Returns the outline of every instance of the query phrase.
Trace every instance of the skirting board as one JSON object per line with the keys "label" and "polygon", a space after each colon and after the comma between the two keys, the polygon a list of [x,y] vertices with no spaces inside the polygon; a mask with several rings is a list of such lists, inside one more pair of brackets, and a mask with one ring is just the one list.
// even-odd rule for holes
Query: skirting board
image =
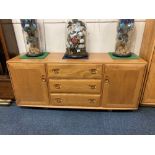
{"label": "skirting board", "polygon": [[155,107],[155,103],[142,103],[139,105],[144,106]]}

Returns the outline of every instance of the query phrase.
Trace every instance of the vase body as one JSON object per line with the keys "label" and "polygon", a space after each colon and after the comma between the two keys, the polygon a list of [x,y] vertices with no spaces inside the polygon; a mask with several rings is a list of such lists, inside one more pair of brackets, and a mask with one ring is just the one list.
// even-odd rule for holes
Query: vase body
{"label": "vase body", "polygon": [[134,31],[134,19],[120,19],[118,23],[117,32],[116,44],[115,49],[115,53],[114,51],[113,55],[121,57],[126,57],[131,56],[133,51],[132,50],[133,43]]}
{"label": "vase body", "polygon": [[68,58],[80,58],[87,57],[88,55],[86,51],[86,34],[87,36],[86,29],[86,23],[84,21],[76,19],[72,19],[67,22],[66,29],[66,50],[65,57]]}
{"label": "vase body", "polygon": [[40,28],[37,22],[37,20],[33,19],[21,19],[21,24],[23,29],[23,33],[26,46],[26,51],[27,51],[26,55],[32,57],[34,57],[39,56],[43,54],[43,49],[41,45],[42,45],[41,40],[41,33]]}

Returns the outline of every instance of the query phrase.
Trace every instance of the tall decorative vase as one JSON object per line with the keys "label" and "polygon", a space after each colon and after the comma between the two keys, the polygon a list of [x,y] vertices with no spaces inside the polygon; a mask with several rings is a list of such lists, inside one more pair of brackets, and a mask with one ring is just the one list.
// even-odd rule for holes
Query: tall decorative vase
{"label": "tall decorative vase", "polygon": [[113,54],[114,56],[123,57],[129,57],[131,56],[133,51],[131,51],[132,49],[133,38],[134,32],[134,27],[135,29],[134,23],[134,19],[120,19],[118,23],[117,32],[117,37],[116,41],[115,52]]}
{"label": "tall decorative vase", "polygon": [[76,19],[73,19],[67,22],[67,26],[66,31],[67,31],[66,40],[66,52],[64,56],[66,58],[72,58],[76,59],[81,58],[88,57],[88,55],[86,51],[86,23],[84,21]]}
{"label": "tall decorative vase", "polygon": [[39,27],[37,23],[37,20],[33,19],[21,19],[21,23],[23,30],[24,37],[26,46],[26,51],[27,51],[26,55],[30,57],[34,57],[43,55],[43,49],[41,47],[41,33],[39,29]]}

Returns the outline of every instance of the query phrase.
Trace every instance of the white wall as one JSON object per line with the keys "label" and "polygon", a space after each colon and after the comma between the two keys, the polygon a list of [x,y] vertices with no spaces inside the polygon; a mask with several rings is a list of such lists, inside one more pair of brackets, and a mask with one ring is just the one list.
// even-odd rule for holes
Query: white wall
{"label": "white wall", "polygon": [[[87,24],[87,34],[88,32],[87,41],[87,51],[90,52],[107,52],[114,51],[115,45],[116,34],[117,22],[119,20],[113,20],[115,19],[109,20],[99,20],[95,19],[95,20],[91,19],[93,20],[88,19],[90,20],[86,20]],[[43,42],[45,42],[45,47],[46,51],[53,52],[65,52],[65,32],[66,32],[65,28],[65,24],[66,20],[57,20],[55,19],[51,20],[47,19],[49,20],[39,20],[37,21],[41,23],[41,29],[44,34]],[[137,54],[139,54],[144,28],[145,24],[145,20],[136,20],[135,22],[136,30],[135,41],[135,45],[133,51]],[[22,30],[19,19],[12,19],[16,36],[19,49],[20,53],[22,53],[26,52],[24,40],[22,32]]]}

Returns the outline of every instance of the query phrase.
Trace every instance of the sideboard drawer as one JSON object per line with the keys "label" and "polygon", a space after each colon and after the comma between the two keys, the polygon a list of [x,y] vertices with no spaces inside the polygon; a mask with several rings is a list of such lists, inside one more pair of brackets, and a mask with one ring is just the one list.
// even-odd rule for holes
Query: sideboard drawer
{"label": "sideboard drawer", "polygon": [[65,93],[94,93],[99,94],[101,91],[101,80],[73,80],[54,80],[50,79],[49,82],[49,88],[51,93],[60,93],[58,92]]}
{"label": "sideboard drawer", "polygon": [[91,79],[92,78],[98,79],[102,77],[102,64],[49,64],[47,65],[48,77],[55,78],[74,78],[78,79],[85,78]]}
{"label": "sideboard drawer", "polygon": [[50,94],[50,98],[51,98],[50,104],[57,106],[84,106],[95,107],[100,106],[100,95],[83,94]]}

